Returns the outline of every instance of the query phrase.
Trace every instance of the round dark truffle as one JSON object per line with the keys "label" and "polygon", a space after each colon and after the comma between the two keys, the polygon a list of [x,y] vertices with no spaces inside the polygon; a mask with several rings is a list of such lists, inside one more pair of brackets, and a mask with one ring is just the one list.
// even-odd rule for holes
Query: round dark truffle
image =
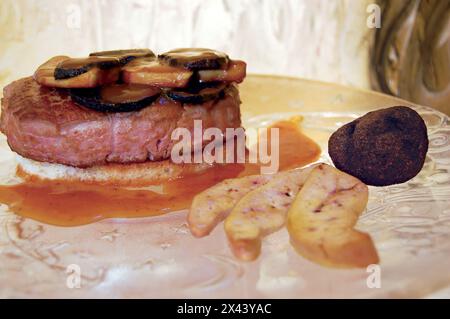
{"label": "round dark truffle", "polygon": [[330,157],[337,168],[358,178],[366,184],[376,186],[384,186],[406,182],[418,174],[423,166],[428,148],[427,128],[421,116],[411,108],[404,106],[396,106],[371,112],[343,126],[332,134],[328,142],[328,149]]}

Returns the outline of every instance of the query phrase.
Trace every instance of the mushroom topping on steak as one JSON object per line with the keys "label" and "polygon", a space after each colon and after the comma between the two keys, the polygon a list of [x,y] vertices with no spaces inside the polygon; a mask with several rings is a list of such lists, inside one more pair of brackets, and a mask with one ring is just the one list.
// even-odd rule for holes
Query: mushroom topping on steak
{"label": "mushroom topping on steak", "polygon": [[185,128],[193,132],[194,121],[201,120],[203,129],[214,127],[224,132],[228,128],[241,127],[239,94],[235,83],[241,83],[246,73],[246,64],[242,61],[230,60],[225,53],[207,49],[177,49],[156,57],[152,51],[147,49],[132,49],[94,52],[86,58],[71,58],[67,56],[55,56],[39,67],[33,78],[29,77],[13,82],[4,89],[0,126],[1,131],[6,134],[11,149],[27,158],[45,162],[56,163],[79,167],[87,167],[111,163],[129,163],[164,160],[169,158],[172,147],[176,142],[171,139],[172,132],[177,128]]}

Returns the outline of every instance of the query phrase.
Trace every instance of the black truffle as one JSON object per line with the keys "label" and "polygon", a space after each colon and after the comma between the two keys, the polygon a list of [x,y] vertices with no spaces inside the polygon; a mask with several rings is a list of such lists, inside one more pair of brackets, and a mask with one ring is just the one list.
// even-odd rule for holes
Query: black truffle
{"label": "black truffle", "polygon": [[328,142],[328,149],[330,157],[337,168],[358,178],[368,185],[383,186],[406,182],[418,174],[423,166],[428,148],[428,139],[426,125],[418,113],[409,107],[401,106],[396,106],[371,112],[343,126],[332,134]]}

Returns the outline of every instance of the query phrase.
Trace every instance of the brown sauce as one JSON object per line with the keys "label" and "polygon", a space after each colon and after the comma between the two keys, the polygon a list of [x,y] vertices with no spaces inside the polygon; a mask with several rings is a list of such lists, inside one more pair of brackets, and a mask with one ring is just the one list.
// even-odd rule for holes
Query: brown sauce
{"label": "brown sauce", "polygon": [[[294,117],[291,119],[278,121],[269,127],[279,128],[279,139],[280,143],[279,148],[279,170],[286,170],[304,166],[317,160],[320,155],[321,151],[320,147],[310,138],[301,132],[299,126],[300,118]],[[245,170],[239,175],[242,176],[260,174],[260,164],[253,164],[249,163],[245,165]],[[267,137],[270,142],[270,130]]]}
{"label": "brown sauce", "polygon": [[[6,204],[11,211],[21,216],[31,218],[49,224],[61,226],[73,226],[86,224],[107,218],[124,218],[154,216],[188,208],[193,198],[196,194],[225,179],[259,173],[260,166],[256,164],[226,164],[212,168],[200,175],[182,178],[144,189],[134,189],[103,185],[84,184],[80,182],[52,181],[31,179],[21,184],[5,186],[0,186],[0,203]],[[298,129],[298,124],[294,121],[280,121],[271,126],[279,128],[280,140],[279,152],[280,156],[280,170],[284,170],[303,166],[315,161],[320,154],[320,149],[317,144]]]}

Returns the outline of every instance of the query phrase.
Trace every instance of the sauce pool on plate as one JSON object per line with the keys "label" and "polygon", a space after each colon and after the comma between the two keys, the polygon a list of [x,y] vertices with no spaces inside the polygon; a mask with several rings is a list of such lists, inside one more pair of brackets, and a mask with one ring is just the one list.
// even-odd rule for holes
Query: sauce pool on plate
{"label": "sauce pool on plate", "polygon": [[[24,217],[31,218],[49,224],[61,226],[76,226],[90,223],[107,218],[128,218],[154,216],[189,208],[193,197],[200,192],[227,178],[232,178],[255,174],[259,174],[261,165],[257,164],[247,163],[243,164],[221,164],[212,167],[202,174],[184,177],[157,185],[136,189],[119,187],[112,185],[84,184],[80,182],[41,180],[34,178],[20,184],[0,186],[0,203],[7,205],[10,211]],[[320,147],[311,139],[302,133],[296,120],[285,120],[274,123],[271,128],[279,128],[279,169],[284,170],[304,166],[317,160],[320,154]]]}

